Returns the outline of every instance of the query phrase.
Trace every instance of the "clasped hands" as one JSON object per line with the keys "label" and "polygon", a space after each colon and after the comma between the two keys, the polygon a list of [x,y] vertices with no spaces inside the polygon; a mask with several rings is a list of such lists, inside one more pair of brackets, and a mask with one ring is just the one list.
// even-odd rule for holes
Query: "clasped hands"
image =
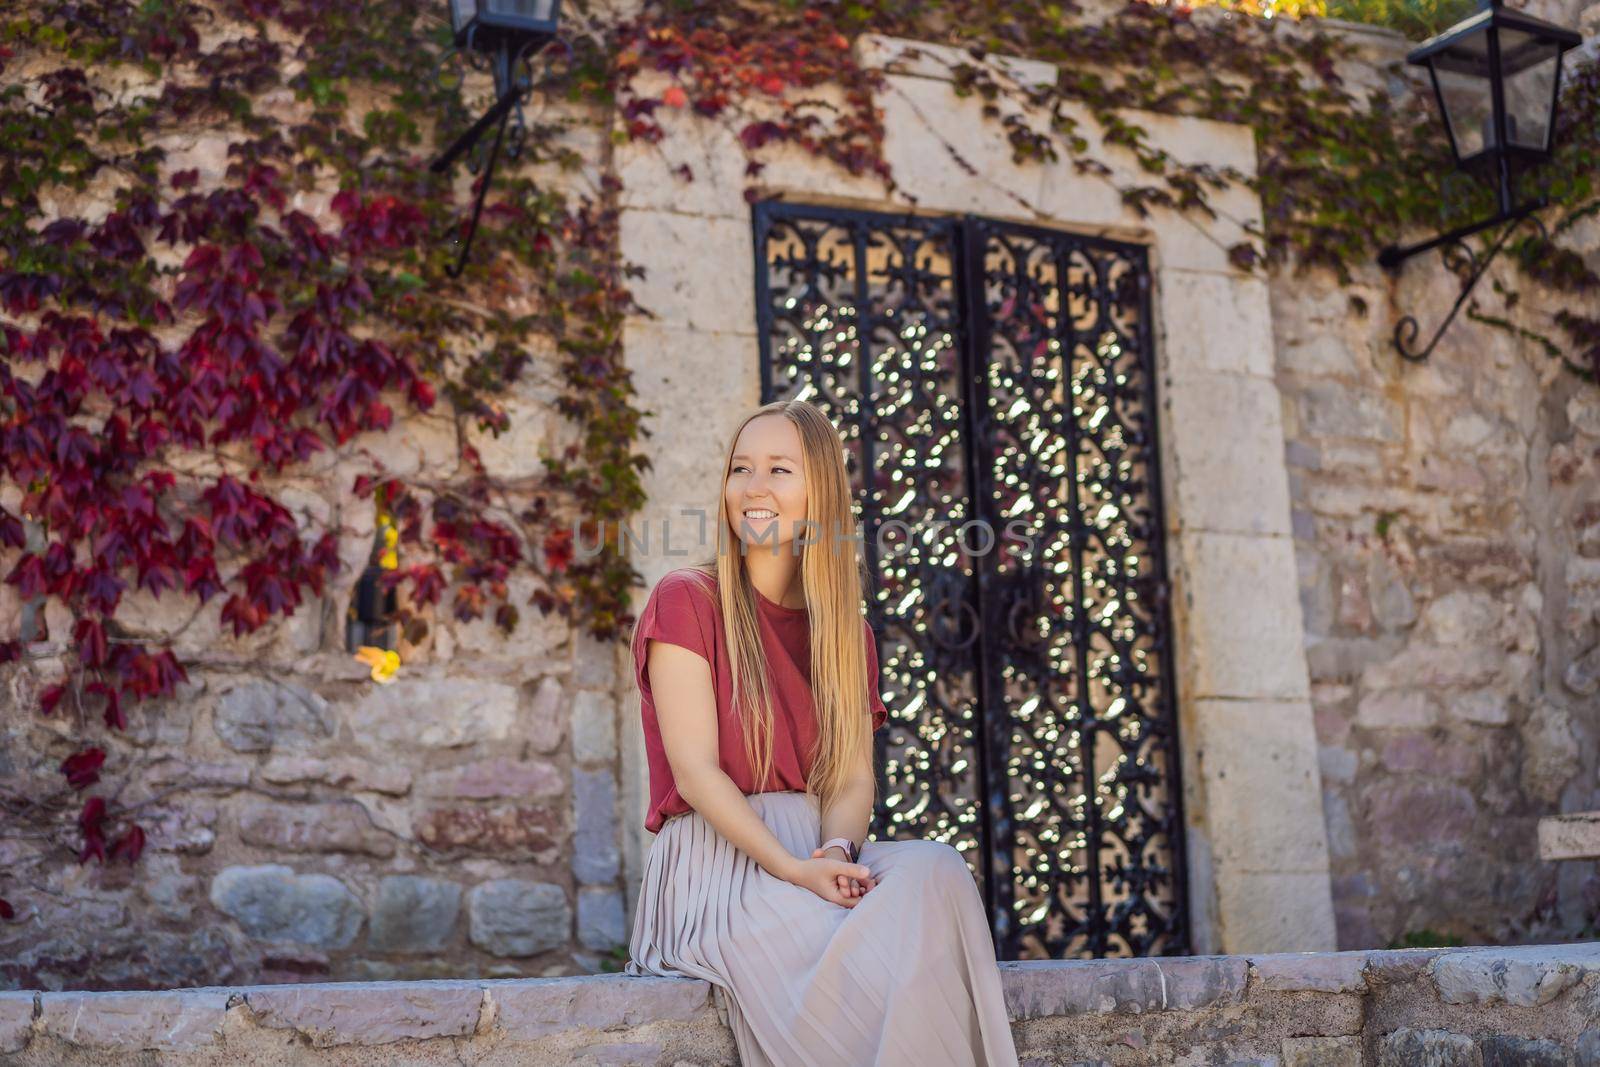
{"label": "clasped hands", "polygon": [[[825,865],[807,863],[802,865],[796,882],[827,900],[847,908],[853,908],[863,895],[877,884],[865,864],[847,862],[843,848],[832,846],[825,850],[820,847],[813,850],[809,859],[833,861]],[[826,868],[817,871],[812,868]]]}

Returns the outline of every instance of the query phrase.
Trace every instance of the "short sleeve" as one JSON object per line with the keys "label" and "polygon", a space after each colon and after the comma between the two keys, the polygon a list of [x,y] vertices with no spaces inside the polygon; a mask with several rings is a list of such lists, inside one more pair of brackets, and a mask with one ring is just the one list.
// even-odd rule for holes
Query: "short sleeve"
{"label": "short sleeve", "polygon": [[864,623],[866,636],[867,672],[869,687],[869,711],[871,715],[871,729],[874,733],[883,726],[887,718],[887,710],[880,696],[880,670],[877,649],[877,639],[870,626]]}
{"label": "short sleeve", "polygon": [[646,672],[649,639],[659,640],[689,649],[712,663],[714,626],[709,590],[703,587],[695,576],[684,571],[674,571],[665,576],[657,583],[640,616],[633,641],[636,677],[642,691],[648,691]]}

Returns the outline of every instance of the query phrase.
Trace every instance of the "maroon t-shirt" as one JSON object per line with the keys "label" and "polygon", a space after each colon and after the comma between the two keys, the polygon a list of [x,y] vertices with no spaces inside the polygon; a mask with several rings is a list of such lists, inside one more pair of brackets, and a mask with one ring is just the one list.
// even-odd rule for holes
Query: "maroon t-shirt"
{"label": "maroon t-shirt", "polygon": [[[712,670],[716,695],[720,767],[746,795],[757,793],[753,771],[745,755],[742,727],[732,703],[732,681],[715,578],[692,569],[679,569],[664,576],[656,585],[637,621],[633,648],[650,782],[650,805],[644,827],[655,834],[669,816],[692,810],[677,791],[662,739],[647,675],[648,643],[651,638],[688,648],[707,660]],[[774,717],[771,791],[804,791],[810,764],[804,758],[817,734],[810,680],[809,611],[781,606],[756,592],[760,632],[771,682]],[[876,640],[863,618],[863,633],[866,644],[871,725],[874,732],[883,725],[888,715],[877,688],[879,674]]]}

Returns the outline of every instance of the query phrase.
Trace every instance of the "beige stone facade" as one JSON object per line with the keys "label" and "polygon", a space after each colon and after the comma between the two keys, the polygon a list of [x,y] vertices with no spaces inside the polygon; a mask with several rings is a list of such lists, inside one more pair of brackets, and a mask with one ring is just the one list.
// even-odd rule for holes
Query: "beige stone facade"
{"label": "beige stone facade", "polygon": [[[1243,272],[1227,256],[1262,213],[1242,184],[1216,197],[1214,221],[1161,210],[1136,218],[1113,187],[1135,164],[1119,149],[1096,144],[1111,181],[1060,164],[1014,163],[1003,131],[952,92],[935,46],[866,36],[857,57],[887,74],[881,105],[896,193],[785,146],[763,150],[759,196],[948,216],[968,213],[1134,242],[1150,251],[1159,419],[1193,946],[1199,954],[1371,948],[1442,935],[1473,943],[1590,937],[1600,919],[1600,877],[1594,859],[1540,860],[1535,828],[1540,817],[1600,810],[1600,394],[1526,343],[1463,316],[1428,363],[1405,364],[1388,344],[1400,313],[1437,323],[1454,297],[1454,280],[1429,256],[1390,278],[1370,264],[1343,287],[1331,275]],[[391,687],[376,687],[343,650],[340,626],[350,574],[286,623],[234,642],[215,616],[168,598],[123,609],[141,631],[173,634],[193,679],[178,702],[138,712],[118,753],[152,836],[140,872],[45,863],[35,842],[0,827],[0,870],[39,870],[20,923],[0,925],[0,987],[71,988],[89,966],[109,985],[572,975],[604,969],[625,945],[649,838],[639,717],[625,647],[600,644],[531,609],[510,641],[488,624],[439,621],[430,646]],[[649,503],[630,526],[657,539],[638,553],[638,603],[660,575],[690,559],[687,510],[714,506],[722,445],[760,393],[752,220],[744,153],[732,128],[662,108],[665,140],[606,149],[594,115],[572,115],[572,143],[621,179],[623,256],[646,271],[633,290],[647,312],[626,323],[625,355],[648,420]],[[48,657],[0,671],[0,782],[56,784],[69,726],[37,715],[38,687],[57,665]],[[348,571],[369,551],[373,520],[341,460],[278,485],[301,520],[335,523]],[[540,474],[539,443],[568,439],[548,389],[530,382],[513,397],[514,433],[476,441],[492,474],[521,492]],[[1257,151],[1249,129],[1194,118],[1128,113],[1174,158],[1254,172]],[[448,418],[411,416],[357,442],[405,477],[453,464],[458,442]],[[1364,52],[1346,71],[1352,84],[1385,92],[1404,42],[1381,31],[1355,30]],[[218,166],[228,135],[210,130],[183,144],[178,165]],[[1546,330],[1558,298],[1527,285],[1512,319]],[[1055,77],[1046,64],[992,58],[998,77],[1024,83]],[[1595,261],[1600,228],[1591,218],[1567,237]],[[0,584],[0,613],[21,613],[11,587]],[[477,987],[455,1006],[464,1020],[481,1006]]]}

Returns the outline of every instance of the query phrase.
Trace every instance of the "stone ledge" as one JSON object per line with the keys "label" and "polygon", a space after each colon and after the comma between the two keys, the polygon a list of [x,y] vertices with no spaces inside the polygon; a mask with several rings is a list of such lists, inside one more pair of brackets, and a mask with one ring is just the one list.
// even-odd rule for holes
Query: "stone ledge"
{"label": "stone ledge", "polygon": [[[1485,1062],[1508,1049],[1557,1057],[1549,1062],[1592,1064],[1588,1051],[1600,1052],[1600,944],[1179,957],[1157,959],[1007,962],[1000,965],[1013,1030],[1024,1064],[1092,1061],[1116,1045],[1116,1063],[1158,1064],[1193,1055],[1289,1064],[1405,1063],[1439,1051]],[[280,1063],[288,1040],[296,1063],[595,1063],[614,1064],[737,1063],[732,1037],[716,1008],[710,984],[701,981],[612,974],[573,978],[310,984],[120,992],[0,992],[0,1065]]]}

